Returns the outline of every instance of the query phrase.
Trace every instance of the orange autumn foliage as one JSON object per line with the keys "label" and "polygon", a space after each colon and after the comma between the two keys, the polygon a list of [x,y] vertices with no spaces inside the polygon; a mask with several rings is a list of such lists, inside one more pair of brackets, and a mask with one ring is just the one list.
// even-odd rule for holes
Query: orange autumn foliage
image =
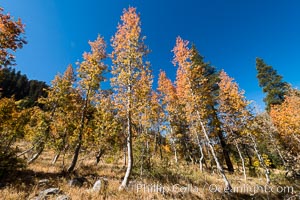
{"label": "orange autumn foliage", "polygon": [[299,145],[300,141],[300,98],[299,91],[297,90],[293,90],[285,97],[285,101],[280,105],[276,105],[272,106],[270,111],[270,115],[274,124],[277,128],[281,137],[287,141],[291,141],[289,139],[292,141],[297,141],[297,146]]}

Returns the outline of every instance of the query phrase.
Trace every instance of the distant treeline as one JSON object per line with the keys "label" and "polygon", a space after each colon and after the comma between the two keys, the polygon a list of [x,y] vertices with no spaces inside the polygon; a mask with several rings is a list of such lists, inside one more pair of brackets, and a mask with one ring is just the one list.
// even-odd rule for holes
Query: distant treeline
{"label": "distant treeline", "polygon": [[45,88],[48,88],[48,86],[45,82],[36,80],[29,80],[26,75],[20,73],[22,72],[18,71],[16,73],[16,69],[7,68],[3,68],[0,72],[0,98],[8,97],[6,98],[14,97],[16,101],[17,100],[25,99],[26,101],[26,106],[33,106],[39,97],[44,96],[46,96]]}

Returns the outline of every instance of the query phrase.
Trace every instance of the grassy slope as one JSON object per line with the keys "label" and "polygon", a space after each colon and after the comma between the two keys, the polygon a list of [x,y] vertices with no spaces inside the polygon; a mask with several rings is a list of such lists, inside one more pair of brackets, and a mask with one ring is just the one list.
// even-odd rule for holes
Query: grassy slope
{"label": "grassy slope", "polygon": [[[122,160],[116,157],[114,159],[106,157],[96,166],[90,156],[84,156],[80,159],[74,174],[68,175],[61,173],[62,158],[60,158],[54,166],[50,164],[54,155],[53,152],[44,152],[38,160],[29,166],[26,170],[18,172],[12,176],[7,177],[0,182],[5,182],[5,186],[0,188],[0,199],[30,199],[38,195],[41,190],[51,187],[58,187],[73,200],[90,199],[286,199],[299,193],[300,189],[299,182],[286,180],[284,177],[284,172],[279,170],[273,170],[271,177],[272,182],[271,186],[276,187],[293,186],[294,190],[294,194],[274,193],[266,193],[258,192],[253,195],[251,190],[258,185],[265,186],[265,180],[263,174],[258,172],[259,177],[249,177],[246,183],[243,179],[242,173],[227,174],[232,186],[240,191],[228,195],[221,192],[211,192],[217,187],[223,187],[222,178],[217,174],[213,172],[208,172],[200,173],[197,165],[188,165],[183,164],[175,165],[166,164],[165,166],[159,165],[153,167],[151,172],[146,173],[141,177],[139,173],[139,167],[134,171],[130,187],[127,191],[118,192],[118,187],[126,170],[117,160]],[[90,191],[94,182],[100,177],[106,177],[109,183],[106,192],[100,194]],[[89,183],[85,183],[83,187],[70,187],[67,182],[74,177],[83,177],[88,179]],[[49,185],[39,185],[38,181],[42,179],[50,179]],[[165,191],[164,194],[155,189],[156,186],[164,187]],[[244,186],[249,190],[248,192],[242,191]],[[56,199],[56,196],[52,196],[47,199]],[[114,163],[107,163],[112,160],[115,160]]]}

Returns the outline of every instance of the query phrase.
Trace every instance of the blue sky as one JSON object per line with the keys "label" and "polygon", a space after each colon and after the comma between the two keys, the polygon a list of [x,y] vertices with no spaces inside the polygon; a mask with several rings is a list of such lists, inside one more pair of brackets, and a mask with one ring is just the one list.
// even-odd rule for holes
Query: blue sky
{"label": "blue sky", "polygon": [[123,9],[129,6],[137,7],[137,11],[141,14],[143,34],[147,36],[146,43],[152,51],[149,57],[156,81],[160,69],[165,70],[170,78],[174,80],[176,68],[171,64],[172,56],[171,50],[175,43],[177,35],[196,44],[197,48],[207,61],[219,69],[223,69],[239,83],[240,87],[246,91],[246,95],[249,100],[255,100],[258,104],[262,105],[263,94],[256,78],[255,57],[262,57],[266,63],[273,66],[283,76],[284,80],[299,88],[300,84],[299,76],[300,72],[300,1],[296,0],[189,0],[182,1],[160,0],[72,0],[28,0],[24,1],[16,0],[1,0],[0,6],[12,15],[21,18],[26,25],[26,33],[28,44],[21,50],[17,51],[17,68],[27,75],[31,79],[43,80],[49,83],[58,72],[63,72],[69,63],[74,64],[77,60],[81,60],[82,53],[89,50],[88,41],[96,39],[98,33],[103,35],[108,44],[115,31]]}

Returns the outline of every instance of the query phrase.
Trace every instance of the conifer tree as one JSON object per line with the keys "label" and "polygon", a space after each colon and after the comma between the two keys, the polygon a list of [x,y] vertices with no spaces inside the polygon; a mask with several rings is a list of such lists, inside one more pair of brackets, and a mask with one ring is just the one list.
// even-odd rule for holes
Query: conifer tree
{"label": "conifer tree", "polygon": [[197,50],[194,44],[191,49],[191,59],[192,69],[193,73],[191,73],[193,86],[192,84],[193,89],[196,93],[201,94],[202,98],[200,101],[206,101],[206,114],[203,118],[208,122],[207,126],[210,128],[208,129],[212,136],[217,137],[220,142],[222,149],[223,155],[229,172],[234,172],[233,164],[232,164],[229,153],[229,146],[227,145],[226,138],[222,131],[221,126],[220,120],[219,120],[217,111],[218,103],[217,99],[219,94],[219,88],[218,84],[219,80],[219,74],[217,70],[207,62],[204,62],[204,59]]}
{"label": "conifer tree", "polygon": [[[183,94],[181,98],[185,99],[187,103],[191,108],[197,118],[197,124],[199,128],[200,128],[213,156],[215,163],[216,161],[217,168],[221,175],[225,184],[226,190],[231,191],[231,186],[226,176],[217,156],[207,130],[208,121],[203,121],[207,119],[205,118],[209,112],[207,108],[211,99],[208,95],[210,93],[203,93],[198,91],[199,87],[205,83],[205,79],[201,76],[203,72],[205,70],[199,70],[193,71],[196,69],[194,64],[193,66],[191,60],[192,54],[188,46],[188,41],[185,41],[179,37],[177,37],[175,46],[173,50],[174,54],[174,58],[173,61],[174,65],[178,65],[178,69],[182,77],[181,80],[183,82],[178,85],[182,84],[183,91],[182,94]],[[199,73],[200,77],[197,77],[194,73]],[[194,74],[193,78],[191,74]],[[198,67],[202,67],[197,65],[196,65]]]}
{"label": "conifer tree", "polygon": [[277,73],[277,72],[273,67],[268,65],[260,58],[256,58],[256,62],[257,76],[259,82],[259,86],[262,87],[264,93],[266,93],[266,98],[265,96],[264,101],[266,105],[266,110],[270,112],[271,105],[275,105],[280,104],[284,101],[284,97],[287,93],[289,87],[287,83],[283,81],[283,77]]}

